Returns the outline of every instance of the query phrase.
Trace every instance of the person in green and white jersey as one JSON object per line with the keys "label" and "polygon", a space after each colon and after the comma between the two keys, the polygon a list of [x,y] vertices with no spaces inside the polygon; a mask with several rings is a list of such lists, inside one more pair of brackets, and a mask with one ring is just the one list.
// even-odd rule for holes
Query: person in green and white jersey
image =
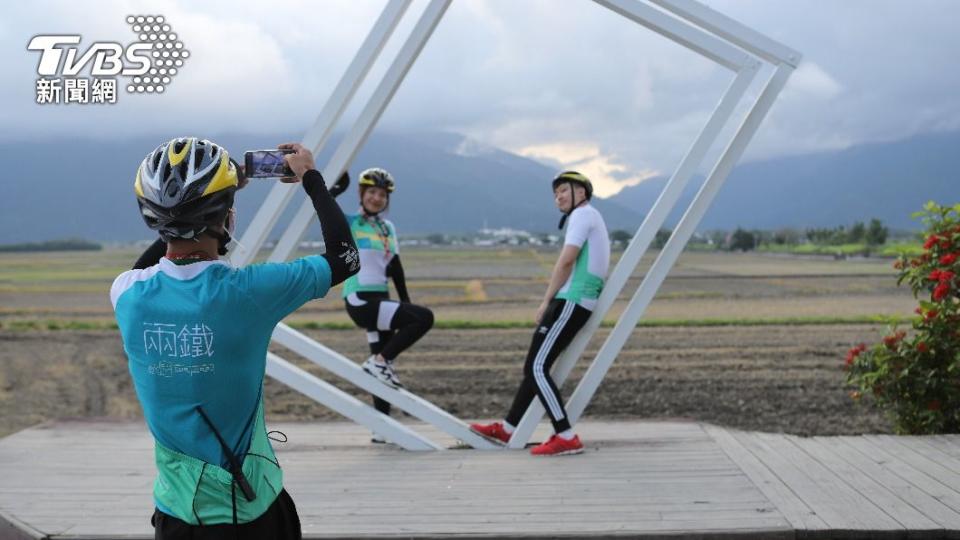
{"label": "person in green and white jersey", "polygon": [[524,376],[509,412],[503,422],[470,425],[474,431],[499,442],[507,442],[535,396],[539,397],[551,419],[555,433],[548,441],[531,449],[533,455],[562,455],[582,453],[583,446],[578,436],[573,431],[557,386],[550,375],[550,369],[556,359],[590,317],[604,284],[609,265],[610,244],[604,220],[598,210],[590,204],[593,190],[591,181],[585,176],[575,171],[566,171],[554,178],[552,183],[556,205],[565,214],[560,222],[560,229],[566,224],[564,246],[552,272],[544,298],[536,313],[535,320],[537,324],[524,367]]}
{"label": "person in green and white jersey", "polygon": [[[343,295],[347,312],[356,325],[365,329],[371,354],[363,364],[364,371],[393,388],[403,387],[395,370],[397,357],[427,333],[434,323],[433,313],[428,308],[411,303],[400,258],[398,238],[394,224],[383,217],[395,188],[395,181],[388,171],[378,168],[369,168],[359,175],[360,208],[358,213],[347,217],[351,232],[359,251],[361,269],[357,274],[348,278],[344,284]],[[385,414],[390,415],[390,403],[374,396],[375,409]],[[399,303],[389,297],[388,278],[392,279],[399,297]],[[374,434],[373,442],[385,442],[379,435]]]}

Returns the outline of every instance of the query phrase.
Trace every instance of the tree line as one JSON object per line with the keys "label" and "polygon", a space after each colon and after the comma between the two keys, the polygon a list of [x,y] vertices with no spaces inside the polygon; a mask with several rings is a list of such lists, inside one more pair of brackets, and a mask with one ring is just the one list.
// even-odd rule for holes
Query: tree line
{"label": "tree line", "polygon": [[[890,235],[890,230],[878,219],[874,218],[867,223],[858,220],[850,227],[842,225],[831,228],[809,228],[805,229],[787,228],[772,230],[746,229],[739,227],[732,231],[712,231],[708,233],[694,235],[690,243],[696,245],[706,245],[718,250],[737,251],[750,251],[763,246],[798,246],[802,244],[811,244],[819,246],[835,246],[859,244],[869,248],[885,245]],[[610,233],[611,241],[616,245],[627,245],[634,235],[624,230],[615,230]],[[656,234],[652,244],[656,249],[663,249],[673,232],[668,229],[661,229]]]}

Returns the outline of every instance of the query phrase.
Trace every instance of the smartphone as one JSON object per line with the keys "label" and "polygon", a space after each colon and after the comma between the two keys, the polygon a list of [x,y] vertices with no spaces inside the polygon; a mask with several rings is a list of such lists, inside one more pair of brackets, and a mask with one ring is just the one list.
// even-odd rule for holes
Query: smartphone
{"label": "smartphone", "polygon": [[284,160],[284,155],[296,152],[291,149],[273,149],[271,150],[257,150],[245,152],[245,176],[248,178],[273,178],[294,176],[293,172],[286,164]]}

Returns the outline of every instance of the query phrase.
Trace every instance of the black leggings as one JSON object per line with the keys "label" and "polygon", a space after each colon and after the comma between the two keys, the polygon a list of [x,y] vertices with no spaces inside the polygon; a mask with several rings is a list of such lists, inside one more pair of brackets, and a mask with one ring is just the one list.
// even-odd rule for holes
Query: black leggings
{"label": "black leggings", "polygon": [[[348,298],[345,302],[347,313],[357,326],[366,329],[371,354],[375,355],[380,354],[385,360],[393,361],[402,352],[410,347],[432,328],[434,321],[433,312],[425,307],[414,304],[390,300],[388,293],[372,292],[358,292],[355,299]],[[373,395],[375,409],[389,415],[391,407],[389,403]],[[351,300],[363,302],[363,305],[352,305]]]}
{"label": "black leggings", "polygon": [[506,419],[509,424],[515,426],[519,423],[534,397],[538,396],[551,419],[555,432],[559,433],[571,428],[565,409],[563,401],[558,388],[550,375],[550,371],[555,360],[568,345],[590,317],[591,311],[575,303],[566,300],[554,299],[549,305],[533,336],[524,367],[524,376]]}

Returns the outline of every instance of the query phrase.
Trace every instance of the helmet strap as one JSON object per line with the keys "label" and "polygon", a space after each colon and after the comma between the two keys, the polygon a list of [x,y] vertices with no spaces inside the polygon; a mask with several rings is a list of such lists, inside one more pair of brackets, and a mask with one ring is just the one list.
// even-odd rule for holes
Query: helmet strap
{"label": "helmet strap", "polygon": [[221,256],[225,256],[229,252],[228,245],[233,239],[229,231],[224,230],[222,233],[208,229],[204,232],[216,239],[218,243],[217,253]]}
{"label": "helmet strap", "polygon": [[567,182],[570,189],[571,199],[571,205],[569,211],[565,212],[564,213],[558,225],[558,229],[562,230],[564,226],[567,219],[577,207],[575,196],[574,184],[572,180],[568,180]]}

